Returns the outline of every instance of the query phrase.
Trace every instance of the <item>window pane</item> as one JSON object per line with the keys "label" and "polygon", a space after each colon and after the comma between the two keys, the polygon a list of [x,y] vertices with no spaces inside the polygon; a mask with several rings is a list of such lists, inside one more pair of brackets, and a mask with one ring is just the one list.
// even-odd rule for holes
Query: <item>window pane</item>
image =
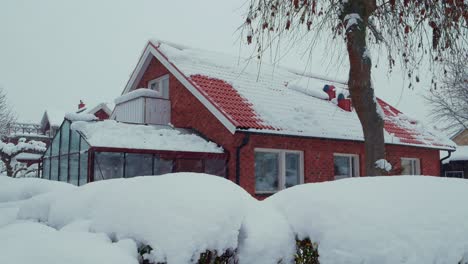
{"label": "window pane", "polygon": [[68,154],[69,140],[69,128],[70,124],[69,121],[65,121],[62,126],[61,131],[61,140],[60,153],[63,154]]}
{"label": "window pane", "polygon": [[80,152],[84,153],[82,152],[85,151],[89,149],[89,145],[86,143],[85,139],[81,138],[80,145]]}
{"label": "window pane", "polygon": [[53,180],[57,181],[58,179],[58,172],[59,166],[58,157],[56,156],[51,158],[51,175],[50,179]]}
{"label": "window pane", "polygon": [[286,153],[285,156],[285,163],[286,161],[285,168],[286,177],[285,182],[285,188],[287,188],[291,187],[300,183],[300,155],[297,153]]}
{"label": "window pane", "polygon": [[79,161],[79,157],[78,153],[76,154],[74,154],[70,155],[69,167],[70,181],[71,184],[78,185]]}
{"label": "window pane", "polygon": [[335,179],[339,179],[349,177],[353,176],[352,175],[352,169],[350,163],[350,161],[351,157],[343,156],[334,156],[334,165],[335,175]]}
{"label": "window pane", "polygon": [[97,152],[95,156],[94,175],[94,181],[106,179],[119,178],[123,177],[123,169],[124,157],[123,153],[103,152]]}
{"label": "window pane", "polygon": [[52,148],[52,156],[55,156],[59,155],[60,138],[60,131],[54,138],[51,144]]}
{"label": "window pane", "polygon": [[225,177],[226,167],[226,161],[223,159],[209,159],[205,160],[205,173],[220,176]]}
{"label": "window pane", "polygon": [[44,158],[43,163],[43,167],[42,178],[46,179],[50,179],[50,158]]}
{"label": "window pane", "polygon": [[139,154],[127,153],[125,158],[126,160],[125,173],[125,177],[129,177],[142,176],[152,175],[152,158],[153,160],[152,154]]}
{"label": "window pane", "polygon": [[80,137],[80,136],[75,130],[71,130],[70,147],[70,153],[78,152],[79,151],[79,147],[80,141],[79,143]]}
{"label": "window pane", "polygon": [[401,162],[401,169],[402,167],[401,175],[414,175],[414,171],[413,164],[414,164],[411,159],[402,159]]}
{"label": "window pane", "polygon": [[163,159],[164,158],[155,157],[154,162],[154,171],[153,175],[161,175],[173,172],[173,160]]}
{"label": "window pane", "polygon": [[259,152],[255,152],[255,173],[256,191],[267,192],[273,192],[278,190],[279,166],[279,153]]}
{"label": "window pane", "polygon": [[83,185],[87,183],[88,181],[88,153],[86,152],[81,152],[80,155],[80,172],[79,181],[79,185]]}
{"label": "window pane", "polygon": [[175,164],[175,172],[196,172],[200,173],[203,172],[203,164],[202,160],[196,159],[176,159]]}
{"label": "window pane", "polygon": [[46,151],[44,155],[45,156],[47,156],[45,157],[51,156],[51,147],[49,146]]}
{"label": "window pane", "polygon": [[60,172],[59,177],[59,181],[66,182],[67,182],[68,178],[68,155],[61,155],[60,158],[60,163],[59,167]]}

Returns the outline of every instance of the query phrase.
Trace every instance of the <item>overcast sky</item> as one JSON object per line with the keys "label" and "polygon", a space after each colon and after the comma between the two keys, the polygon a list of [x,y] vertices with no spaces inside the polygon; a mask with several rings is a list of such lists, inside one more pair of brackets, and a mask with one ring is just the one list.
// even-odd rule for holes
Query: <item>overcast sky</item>
{"label": "overcast sky", "polygon": [[[196,1],[134,0],[130,1],[108,0],[97,1],[93,0],[67,1],[61,0],[3,0],[0,4],[0,85],[7,93],[9,99],[20,120],[38,122],[45,110],[69,112],[75,109],[80,99],[92,107],[100,102],[110,102],[121,93],[148,39],[160,39],[204,49],[214,50],[234,55],[249,54],[249,49],[241,45],[237,29],[243,21],[246,0],[200,0]],[[415,90],[409,90],[400,73],[396,72],[389,76],[385,67],[380,66],[372,72],[377,95],[409,115],[425,121],[429,120],[427,116],[429,110],[421,97],[428,89],[429,78],[425,79]],[[334,43],[325,40],[315,49],[311,57],[303,55],[304,49],[297,48],[287,52],[280,64],[291,68],[303,69],[335,78],[347,79],[347,57],[329,59],[331,50],[345,52]],[[377,53],[373,53],[373,58],[376,63]],[[342,40],[336,40],[340,45]]]}

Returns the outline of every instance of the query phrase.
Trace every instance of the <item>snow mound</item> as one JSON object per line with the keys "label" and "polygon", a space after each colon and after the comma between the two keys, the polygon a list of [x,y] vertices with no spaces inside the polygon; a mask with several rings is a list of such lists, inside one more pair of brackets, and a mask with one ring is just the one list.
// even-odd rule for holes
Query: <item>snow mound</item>
{"label": "snow mound", "polygon": [[58,264],[62,263],[71,264],[100,264],[104,263],[123,264],[139,264],[136,253],[136,246],[133,242],[133,249],[129,246],[121,246],[122,242],[112,243],[107,236],[101,234],[70,232],[62,232],[42,224],[29,222],[22,222],[9,225],[0,229],[0,263],[23,264]]}
{"label": "snow mound", "polygon": [[64,118],[72,122],[79,121],[94,121],[99,119],[95,116],[96,115],[85,113],[67,113]]}
{"label": "snow mound", "polygon": [[[119,179],[90,183],[66,194],[39,196],[24,203],[18,214],[20,219],[38,220],[58,229],[62,228],[75,222],[74,226],[79,226],[83,229],[89,228],[92,232],[104,232],[113,240],[131,239],[152,247],[156,251],[148,256],[150,260],[172,263],[190,263],[192,259],[198,259],[199,254],[208,249],[223,252],[228,249],[237,249],[238,237],[244,217],[255,200],[241,188],[228,180],[216,176],[192,173],[180,173],[154,177],[138,177],[130,179]],[[88,220],[89,224],[76,224],[76,221]],[[252,243],[262,244],[253,238]]]}
{"label": "snow mound", "polygon": [[320,82],[317,81],[317,79],[307,78],[302,78],[295,80],[288,83],[287,87],[291,89],[305,94],[311,96],[315,97],[319,99],[327,100],[329,99],[329,95],[322,90],[324,85]]}
{"label": "snow mound", "polygon": [[467,180],[430,177],[400,176],[402,177],[380,177],[347,179],[328,183],[305,184],[290,188],[276,194],[266,200],[281,211],[299,238],[310,237],[312,241],[319,242],[320,263],[324,264],[331,263],[337,264],[372,263],[388,264],[403,263],[407,264],[432,263],[458,263],[468,250],[468,210],[466,210],[468,184]]}
{"label": "snow mound", "polygon": [[392,166],[387,160],[383,159],[380,159],[375,162],[375,167],[385,171],[390,172],[392,168]]}

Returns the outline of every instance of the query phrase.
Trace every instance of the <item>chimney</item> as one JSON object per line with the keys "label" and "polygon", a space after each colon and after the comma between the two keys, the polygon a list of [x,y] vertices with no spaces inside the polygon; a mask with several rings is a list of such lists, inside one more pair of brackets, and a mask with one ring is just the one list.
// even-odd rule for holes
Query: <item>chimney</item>
{"label": "chimney", "polygon": [[83,108],[86,106],[83,102],[81,99],[78,105],[78,109],[82,109]]}
{"label": "chimney", "polygon": [[342,109],[346,111],[351,112],[351,99],[347,98],[345,98],[344,94],[340,93],[338,96],[338,106]]}
{"label": "chimney", "polygon": [[332,85],[325,85],[323,89],[323,91],[327,93],[329,97],[329,100],[331,100],[335,98],[336,96],[336,90],[334,86]]}

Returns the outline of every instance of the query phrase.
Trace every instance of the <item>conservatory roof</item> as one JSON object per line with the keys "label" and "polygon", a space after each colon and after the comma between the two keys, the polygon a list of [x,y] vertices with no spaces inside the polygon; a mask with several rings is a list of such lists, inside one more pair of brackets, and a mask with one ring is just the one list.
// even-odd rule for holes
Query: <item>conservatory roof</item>
{"label": "conservatory roof", "polygon": [[130,149],[153,150],[192,152],[219,153],[224,153],[223,149],[213,142],[208,141],[197,135],[191,130],[175,128],[168,126],[144,125],[122,123],[114,120],[106,120],[102,121],[77,121],[72,123],[71,129],[78,131],[92,147],[117,148]]}
{"label": "conservatory roof", "polygon": [[[322,91],[323,85],[333,85],[346,96],[349,91],[344,81],[331,80],[322,76],[308,75],[292,70],[262,62],[261,67],[253,60],[243,60],[238,57],[186,47],[161,41],[150,41],[142,56],[123,93],[123,95],[135,89],[145,68],[153,57],[159,60],[195,97],[199,99],[212,114],[232,133],[236,131],[247,131],[262,133],[364,141],[362,129],[355,110],[348,112],[337,106],[335,101],[326,100],[327,94]],[[455,144],[445,136],[438,133],[402,113],[382,100],[377,99],[385,122],[385,142],[391,144],[408,145],[440,149],[455,149]]]}

